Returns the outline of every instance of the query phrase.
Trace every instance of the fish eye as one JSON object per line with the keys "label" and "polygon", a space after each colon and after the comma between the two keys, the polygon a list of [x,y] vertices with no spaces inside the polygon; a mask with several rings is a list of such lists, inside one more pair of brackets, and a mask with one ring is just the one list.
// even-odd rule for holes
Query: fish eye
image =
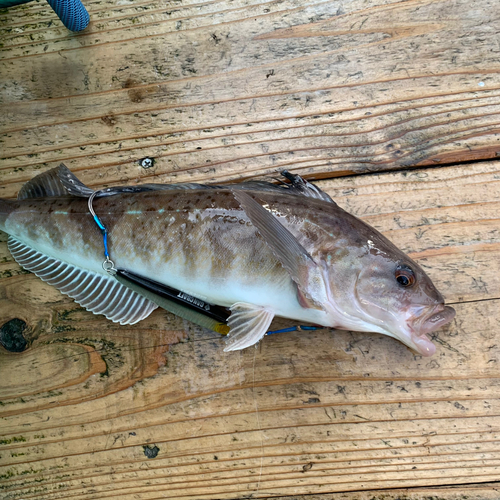
{"label": "fish eye", "polygon": [[401,286],[406,287],[410,287],[415,283],[416,279],[414,272],[409,266],[401,265],[396,268],[395,275],[396,280]]}

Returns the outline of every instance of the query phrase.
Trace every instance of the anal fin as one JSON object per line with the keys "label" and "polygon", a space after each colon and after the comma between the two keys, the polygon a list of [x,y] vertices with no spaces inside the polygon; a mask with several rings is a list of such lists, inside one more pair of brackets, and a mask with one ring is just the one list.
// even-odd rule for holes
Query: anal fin
{"label": "anal fin", "polygon": [[231,328],[226,341],[226,346],[223,351],[229,351],[240,350],[255,344],[266,334],[274,316],[274,312],[268,308],[242,302],[237,302],[230,308],[231,314],[228,320],[228,326]]}
{"label": "anal fin", "polygon": [[107,319],[122,324],[133,324],[146,318],[157,306],[156,304],[118,282],[115,278],[90,271],[48,256],[36,250],[12,237],[8,238],[8,247],[15,260],[24,268],[32,272],[46,282],[56,287],[63,293],[71,297],[86,309],[96,314],[103,314]]}

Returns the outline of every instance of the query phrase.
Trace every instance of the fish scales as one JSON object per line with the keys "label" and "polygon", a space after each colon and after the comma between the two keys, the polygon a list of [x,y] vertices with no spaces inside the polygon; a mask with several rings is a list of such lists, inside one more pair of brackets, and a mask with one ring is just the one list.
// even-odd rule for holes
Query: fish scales
{"label": "fish scales", "polygon": [[[227,306],[246,298],[248,294],[255,296],[261,294],[263,280],[271,282],[274,290],[263,296],[279,293],[296,294],[295,286],[289,276],[273,255],[229,190],[213,192],[197,192],[194,199],[190,199],[189,192],[174,193],[150,192],[96,199],[93,207],[108,230],[109,250],[117,266],[132,269],[151,280],[161,278],[162,282],[196,297],[216,303]],[[47,255],[75,264],[85,260],[92,271],[102,273],[103,249],[102,235],[88,210],[87,200],[78,198],[19,200],[5,225],[6,232],[31,245],[44,250]],[[236,299],[227,296],[227,281],[237,283],[241,293]]]}
{"label": "fish scales", "polygon": [[[373,228],[341,209],[324,193],[298,176],[283,173],[292,183],[281,188],[264,182],[222,186],[176,185],[147,185],[137,188],[125,187],[93,197],[92,206],[102,224],[107,228],[109,253],[115,265],[210,303],[232,308],[228,324],[231,330],[226,350],[240,349],[256,343],[266,332],[274,315],[331,327],[381,333],[397,338],[421,354],[431,355],[435,348],[426,335],[453,319],[454,314],[420,266]],[[8,246],[20,263],[77,300],[90,310],[125,324],[143,319],[155,306],[142,301],[115,280],[103,268],[103,237],[88,208],[88,198],[93,191],[79,182],[69,170],[62,166],[38,176],[24,187],[18,201],[0,200],[0,227],[12,236]],[[125,294],[123,304],[112,294]],[[96,282],[97,292],[90,291]],[[91,297],[85,298],[88,289]]]}

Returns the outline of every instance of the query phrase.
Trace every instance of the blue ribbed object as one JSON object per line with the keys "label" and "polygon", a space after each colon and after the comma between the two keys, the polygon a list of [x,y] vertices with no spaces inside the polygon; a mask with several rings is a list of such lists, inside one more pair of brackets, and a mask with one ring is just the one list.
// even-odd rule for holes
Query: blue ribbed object
{"label": "blue ribbed object", "polygon": [[0,9],[6,8],[21,4],[27,3],[33,0],[0,0]]}
{"label": "blue ribbed object", "polygon": [[47,0],[50,5],[64,24],[66,28],[72,31],[80,31],[86,28],[90,20],[90,16],[80,0]]}

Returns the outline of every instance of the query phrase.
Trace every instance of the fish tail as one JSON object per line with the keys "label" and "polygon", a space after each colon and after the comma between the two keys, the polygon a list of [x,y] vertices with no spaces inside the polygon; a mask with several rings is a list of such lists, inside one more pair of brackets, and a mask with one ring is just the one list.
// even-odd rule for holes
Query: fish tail
{"label": "fish tail", "polygon": [[5,199],[0,198],[0,230],[5,231],[5,223],[8,217],[12,212],[15,208],[15,204],[13,201]]}

